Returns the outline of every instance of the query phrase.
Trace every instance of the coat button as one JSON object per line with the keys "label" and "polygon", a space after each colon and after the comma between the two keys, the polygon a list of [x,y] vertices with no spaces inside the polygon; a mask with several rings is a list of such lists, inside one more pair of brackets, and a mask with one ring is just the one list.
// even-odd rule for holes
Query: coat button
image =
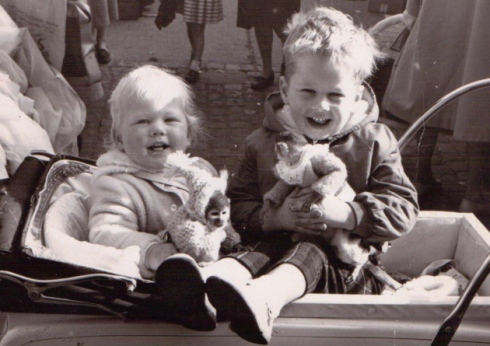
{"label": "coat button", "polygon": [[176,204],[172,204],[170,209],[173,211],[176,211],[178,207],[177,206]]}

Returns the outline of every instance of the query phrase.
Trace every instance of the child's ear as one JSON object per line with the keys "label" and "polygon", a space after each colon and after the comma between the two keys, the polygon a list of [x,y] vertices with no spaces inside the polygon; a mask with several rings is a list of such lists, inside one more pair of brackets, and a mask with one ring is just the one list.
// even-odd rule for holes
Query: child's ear
{"label": "child's ear", "polygon": [[281,76],[279,80],[279,89],[282,100],[286,106],[287,105],[289,104],[288,94],[287,92],[288,90],[288,85],[285,76]]}

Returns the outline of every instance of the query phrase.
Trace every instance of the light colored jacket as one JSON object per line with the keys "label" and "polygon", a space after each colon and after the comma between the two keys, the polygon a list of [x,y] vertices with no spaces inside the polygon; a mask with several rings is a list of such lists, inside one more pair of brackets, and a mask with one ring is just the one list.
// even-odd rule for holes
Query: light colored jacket
{"label": "light colored jacket", "polygon": [[[164,239],[157,234],[166,229],[173,215],[181,205],[187,201],[189,194],[185,178],[171,169],[166,169],[159,172],[150,172],[133,163],[125,154],[117,150],[113,150],[101,156],[97,162],[98,168],[94,174],[92,185],[92,206],[90,210],[89,227],[89,240],[94,243],[123,249],[136,244],[140,249],[140,261],[139,266],[142,278],[152,278],[154,275],[145,262],[147,250],[151,245],[163,243]],[[207,161],[200,159],[195,163],[208,170],[214,174],[218,174]]]}

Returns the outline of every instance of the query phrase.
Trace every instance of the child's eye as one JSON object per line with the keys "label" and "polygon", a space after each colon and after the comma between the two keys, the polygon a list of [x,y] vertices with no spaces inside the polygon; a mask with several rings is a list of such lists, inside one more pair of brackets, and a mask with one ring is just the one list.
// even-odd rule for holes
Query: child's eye
{"label": "child's eye", "polygon": [[344,97],[344,95],[340,93],[329,93],[328,97],[333,101],[336,102],[340,102]]}
{"label": "child's eye", "polygon": [[334,93],[330,93],[329,96],[333,98],[341,98],[345,96],[341,93],[337,93],[333,92]]}
{"label": "child's eye", "polygon": [[301,91],[308,94],[314,94],[316,93],[315,90],[306,88],[304,89],[301,90]]}
{"label": "child's eye", "polygon": [[177,117],[167,117],[165,120],[166,123],[171,123],[180,122],[180,119]]}
{"label": "child's eye", "polygon": [[148,124],[149,122],[149,120],[147,119],[140,119],[136,121],[136,124]]}

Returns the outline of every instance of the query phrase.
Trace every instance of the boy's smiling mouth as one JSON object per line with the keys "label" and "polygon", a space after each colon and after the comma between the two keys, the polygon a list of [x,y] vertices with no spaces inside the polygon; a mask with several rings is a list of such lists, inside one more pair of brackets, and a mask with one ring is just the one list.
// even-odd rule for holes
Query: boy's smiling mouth
{"label": "boy's smiling mouth", "polygon": [[312,117],[308,117],[307,119],[308,123],[309,123],[314,126],[324,126],[328,124],[331,120],[332,119],[327,119]]}

